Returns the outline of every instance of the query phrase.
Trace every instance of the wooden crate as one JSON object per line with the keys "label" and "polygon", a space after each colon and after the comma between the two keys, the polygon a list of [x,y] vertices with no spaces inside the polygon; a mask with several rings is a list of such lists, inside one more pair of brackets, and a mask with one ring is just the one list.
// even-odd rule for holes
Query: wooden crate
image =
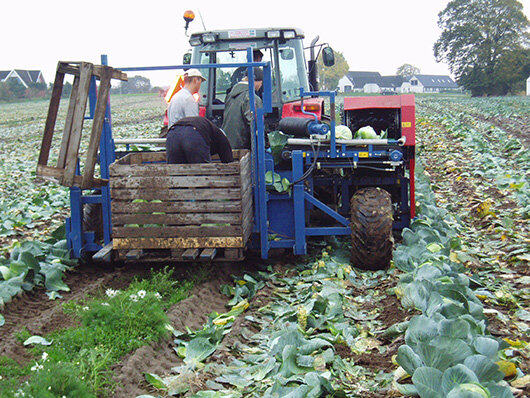
{"label": "wooden crate", "polygon": [[[86,189],[106,185],[108,180],[94,177],[94,173],[111,85],[111,78],[127,81],[127,74],[107,66],[93,64],[85,62],[68,62],[60,61],[57,68],[37,166],[37,176],[46,179],[51,179],[65,186],[71,187],[76,186]],[[73,75],[74,79],[56,167],[48,164],[49,158],[62,91],[65,74]],[[93,78],[100,80],[93,118],[92,128],[82,175],[76,175],[80,158],[79,154],[81,138],[91,83]]]}
{"label": "wooden crate", "polygon": [[204,164],[165,164],[166,152],[141,152],[128,154],[110,166],[110,183],[112,203],[113,249],[120,251],[129,250],[170,249],[177,253],[181,249],[225,248],[230,251],[244,248],[250,236],[253,221],[250,153],[244,150],[234,150],[235,161],[227,164],[216,162]]}

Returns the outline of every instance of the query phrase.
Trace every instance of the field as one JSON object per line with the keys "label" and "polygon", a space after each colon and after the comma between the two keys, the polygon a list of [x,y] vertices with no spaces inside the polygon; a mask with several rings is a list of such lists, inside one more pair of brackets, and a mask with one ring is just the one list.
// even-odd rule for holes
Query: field
{"label": "field", "polygon": [[[309,256],[300,258],[285,254],[266,262],[253,258],[244,263],[219,266],[132,266],[107,270],[88,263],[78,264],[68,258],[60,228],[68,211],[68,191],[62,187],[35,181],[35,169],[48,103],[43,101],[0,105],[0,247],[3,254],[0,264],[0,397],[154,397],[177,396],[212,397],[390,397],[404,395],[427,397],[524,397],[530,395],[530,150],[530,97],[517,97],[472,99],[464,96],[417,96],[417,218],[397,243],[392,267],[386,271],[358,271],[349,260],[347,240],[314,241]],[[111,103],[114,137],[157,137],[164,105],[161,99],[154,95],[115,96]],[[59,120],[64,119],[65,104],[61,105]]]}

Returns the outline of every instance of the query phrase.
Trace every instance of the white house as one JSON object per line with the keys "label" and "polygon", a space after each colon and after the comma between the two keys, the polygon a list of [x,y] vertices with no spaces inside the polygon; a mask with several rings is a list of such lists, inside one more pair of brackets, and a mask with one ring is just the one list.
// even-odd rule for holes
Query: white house
{"label": "white house", "polygon": [[[339,80],[338,87],[339,91],[344,93],[353,92],[363,92],[365,85],[379,82],[378,81],[381,76],[378,72],[360,71],[349,71],[344,77]],[[373,89],[373,87],[369,85],[369,89]],[[371,91],[374,92],[380,92],[378,91]]]}
{"label": "white house", "polygon": [[409,79],[406,79],[399,75],[387,76],[381,76],[378,72],[358,71],[349,71],[343,78],[339,79],[338,90],[345,93],[353,92],[376,93],[386,92],[387,93],[422,93],[450,91],[459,89],[458,85],[453,81],[451,77],[444,75],[423,75],[419,74],[414,76]]}
{"label": "white house", "polygon": [[363,90],[361,90],[365,93],[380,93],[381,91],[381,90],[380,86],[376,83],[368,83],[363,86]]}
{"label": "white house", "polygon": [[450,91],[459,89],[458,85],[452,80],[452,78],[446,75],[422,75],[418,74],[413,76],[409,79],[410,85],[410,91],[416,93],[436,93],[444,91]]}
{"label": "white house", "polygon": [[10,79],[16,79],[26,88],[33,83],[45,83],[45,81],[41,71],[39,70],[27,70],[14,69],[8,70],[0,71],[0,82],[6,82]]}

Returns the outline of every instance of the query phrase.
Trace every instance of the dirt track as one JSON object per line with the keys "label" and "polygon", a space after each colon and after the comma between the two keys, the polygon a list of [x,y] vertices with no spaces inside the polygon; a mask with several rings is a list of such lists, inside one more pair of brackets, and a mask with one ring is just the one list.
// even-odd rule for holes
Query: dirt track
{"label": "dirt track", "polygon": [[[187,327],[193,330],[200,329],[207,321],[209,314],[215,311],[220,313],[228,311],[225,305],[229,299],[218,291],[222,284],[233,283],[230,275],[239,274],[250,269],[242,264],[235,263],[218,265],[212,267],[208,280],[195,286],[190,293],[189,297],[175,304],[167,313],[172,326],[177,330],[185,331]],[[117,386],[114,397],[131,397],[148,393],[149,389],[144,377],[144,372],[159,374],[168,374],[171,368],[178,365],[182,362],[173,349],[172,344],[172,337],[153,346],[144,346],[129,354],[118,364],[112,368]]]}

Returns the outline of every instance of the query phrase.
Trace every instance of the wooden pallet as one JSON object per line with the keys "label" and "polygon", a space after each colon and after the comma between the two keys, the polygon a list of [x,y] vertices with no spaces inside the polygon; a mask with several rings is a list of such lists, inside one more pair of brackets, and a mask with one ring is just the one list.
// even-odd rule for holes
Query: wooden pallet
{"label": "wooden pallet", "polygon": [[[133,250],[171,250],[171,257],[178,258],[181,249],[183,259],[191,257],[195,259],[211,255],[212,251],[203,251],[207,249],[216,249],[240,258],[250,236],[252,227],[252,193],[249,151],[234,151],[235,162],[225,164],[217,162],[202,164],[165,164],[166,152],[132,153],[110,165],[110,183],[112,202],[113,248],[121,252]],[[182,253],[187,249],[199,249],[194,257]],[[235,255],[231,249],[239,250]]]}
{"label": "wooden pallet", "polygon": [[244,249],[240,248],[203,248],[201,249],[147,249],[115,250],[115,259],[123,261],[146,262],[152,263],[153,262],[209,262],[211,261],[220,262],[224,261],[229,262],[240,261],[244,260]]}
{"label": "wooden pallet", "polygon": [[[86,189],[108,184],[107,180],[94,178],[94,172],[110,89],[112,79],[127,80],[127,74],[107,66],[96,65],[86,62],[66,62],[60,61],[57,68],[37,166],[37,176],[54,180],[62,185],[70,187],[77,186]],[[65,74],[73,75],[74,79],[58,159],[56,166],[49,166],[48,162],[63,86]],[[82,130],[92,76],[100,80],[91,133],[82,176],[76,175]]]}

